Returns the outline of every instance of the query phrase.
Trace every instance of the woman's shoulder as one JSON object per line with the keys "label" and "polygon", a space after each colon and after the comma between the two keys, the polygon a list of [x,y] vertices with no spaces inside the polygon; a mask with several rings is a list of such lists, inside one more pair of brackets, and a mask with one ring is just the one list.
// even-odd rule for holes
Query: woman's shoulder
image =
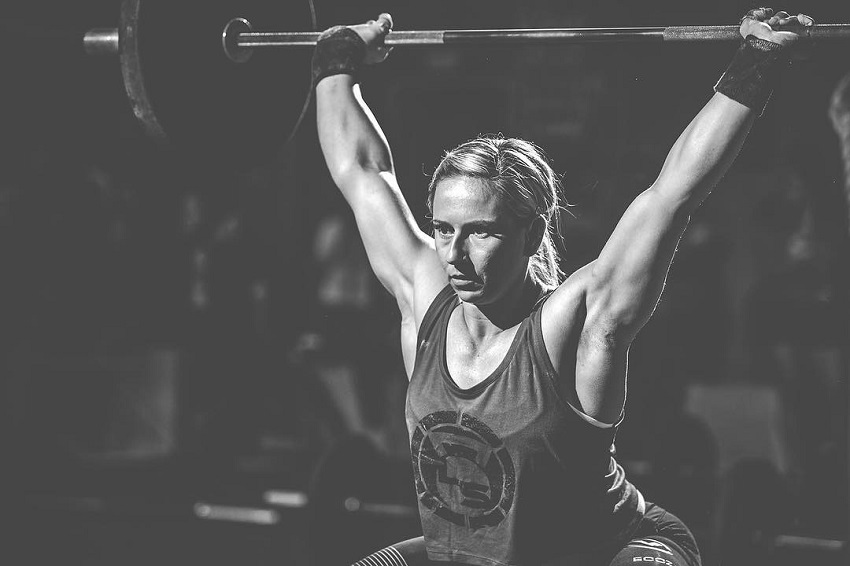
{"label": "woman's shoulder", "polygon": [[569,275],[557,288],[550,292],[545,302],[545,308],[548,310],[564,308],[572,308],[575,304],[577,300],[584,297],[591,283],[594,262],[590,262]]}

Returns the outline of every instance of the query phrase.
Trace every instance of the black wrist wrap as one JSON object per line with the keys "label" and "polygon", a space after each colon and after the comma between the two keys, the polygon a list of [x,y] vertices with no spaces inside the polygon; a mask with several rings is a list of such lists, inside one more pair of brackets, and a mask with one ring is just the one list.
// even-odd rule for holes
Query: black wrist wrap
{"label": "black wrist wrap", "polygon": [[721,93],[762,114],[782,69],[789,63],[789,57],[781,45],[749,35],[742,43],[725,72],[714,87],[715,91]]}
{"label": "black wrist wrap", "polygon": [[350,74],[356,78],[361,65],[366,53],[366,44],[356,32],[344,26],[335,26],[323,32],[319,37],[312,59],[312,68],[313,86],[317,85],[319,81],[328,76],[340,74]]}

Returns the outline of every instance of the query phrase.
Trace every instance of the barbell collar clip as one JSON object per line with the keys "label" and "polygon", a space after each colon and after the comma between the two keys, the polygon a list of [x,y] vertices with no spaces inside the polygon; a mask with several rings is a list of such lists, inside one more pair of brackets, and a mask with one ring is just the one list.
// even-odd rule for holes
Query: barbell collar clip
{"label": "barbell collar clip", "polygon": [[222,45],[225,55],[232,61],[238,63],[243,63],[249,60],[253,53],[253,48],[240,44],[238,40],[246,34],[253,32],[253,28],[248,20],[244,18],[232,18],[226,25],[222,33]]}

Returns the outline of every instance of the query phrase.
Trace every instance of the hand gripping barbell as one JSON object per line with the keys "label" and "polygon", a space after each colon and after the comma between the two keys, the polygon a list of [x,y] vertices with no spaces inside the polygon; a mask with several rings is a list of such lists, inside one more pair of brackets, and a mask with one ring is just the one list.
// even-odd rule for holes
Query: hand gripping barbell
{"label": "hand gripping barbell", "polygon": [[[293,48],[315,45],[318,37],[314,0],[240,3],[241,17],[234,18],[228,3],[197,3],[197,10],[181,1],[178,11],[173,3],[122,0],[118,29],[93,29],[84,35],[84,47],[89,54],[109,53],[119,55],[125,90],[133,110],[145,133],[163,144],[179,149],[181,157],[237,166],[266,161],[292,138],[306,111],[311,95],[310,50]],[[737,25],[654,27],[392,31],[385,41],[386,45],[572,44],[601,42],[690,43],[737,42],[740,38]],[[810,31],[810,37],[818,43],[850,40],[850,24],[819,24]],[[251,21],[262,21],[288,29],[299,28],[313,31],[255,32]]]}

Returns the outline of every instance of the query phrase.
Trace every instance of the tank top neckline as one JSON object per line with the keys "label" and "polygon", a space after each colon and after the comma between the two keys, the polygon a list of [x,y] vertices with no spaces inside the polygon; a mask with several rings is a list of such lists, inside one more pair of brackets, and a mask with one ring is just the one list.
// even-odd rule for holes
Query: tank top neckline
{"label": "tank top neckline", "polygon": [[451,300],[441,323],[441,333],[438,345],[438,355],[440,362],[440,367],[443,380],[453,393],[462,398],[474,398],[480,394],[503,374],[513,359],[522,337],[526,331],[533,311],[519,324],[508,350],[499,364],[486,378],[469,388],[462,388],[456,383],[449,370],[446,350],[449,323],[452,313],[462,303],[456,295]]}

